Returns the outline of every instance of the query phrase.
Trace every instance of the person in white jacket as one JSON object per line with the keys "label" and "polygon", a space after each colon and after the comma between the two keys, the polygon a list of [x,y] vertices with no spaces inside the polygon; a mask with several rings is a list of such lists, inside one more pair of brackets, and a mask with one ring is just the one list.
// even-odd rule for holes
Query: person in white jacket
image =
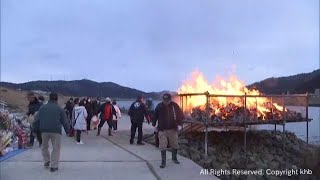
{"label": "person in white jacket", "polygon": [[84,144],[81,140],[81,132],[87,130],[87,124],[86,119],[88,115],[88,114],[85,107],[85,100],[83,100],[80,102],[79,103],[79,98],[76,98],[74,102],[75,102],[75,104],[72,115],[72,121],[74,125],[74,129],[76,130],[76,138],[77,144]]}
{"label": "person in white jacket", "polygon": [[121,113],[120,109],[117,105],[116,99],[115,101],[114,99],[112,103],[116,111],[116,116],[113,116],[113,128],[115,133],[117,131],[118,121],[119,120],[121,119]]}

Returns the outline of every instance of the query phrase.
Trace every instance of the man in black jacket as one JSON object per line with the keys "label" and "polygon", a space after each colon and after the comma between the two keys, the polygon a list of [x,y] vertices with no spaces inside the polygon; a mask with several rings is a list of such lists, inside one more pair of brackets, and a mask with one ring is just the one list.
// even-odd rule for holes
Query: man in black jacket
{"label": "man in black jacket", "polygon": [[91,129],[91,120],[94,115],[94,107],[93,102],[92,102],[90,97],[86,99],[86,102],[85,107],[87,111],[88,116],[87,117],[86,119],[87,123],[87,130],[90,131]]}
{"label": "man in black jacket", "polygon": [[106,99],[106,102],[102,104],[96,113],[97,116],[100,112],[100,122],[98,126],[98,130],[97,135],[98,136],[100,135],[101,129],[106,121],[107,121],[108,127],[109,125],[108,134],[110,136],[112,136],[111,129],[112,131],[113,123],[112,125],[113,119],[113,115],[117,117],[115,108],[114,107],[111,103],[111,100],[108,96]]}
{"label": "man in black jacket", "polygon": [[101,105],[99,96],[98,98],[95,98],[97,99],[92,102],[93,106],[94,113],[95,111],[96,113],[99,109]]}
{"label": "man in black jacket", "polygon": [[138,139],[137,144],[140,145],[144,145],[144,143],[142,143],[142,138],[143,134],[142,129],[144,118],[145,116],[148,122],[150,122],[150,119],[148,115],[148,111],[146,106],[143,102],[143,97],[141,96],[140,95],[137,99],[130,107],[128,114],[130,116],[131,122],[131,133],[130,144],[133,144],[134,139],[136,132],[137,127],[138,129]]}
{"label": "man in black jacket", "polygon": [[74,101],[72,97],[67,101],[65,108],[64,107],[65,112],[66,110],[67,116],[69,119],[70,121],[72,117],[72,114],[74,106]]}
{"label": "man in black jacket", "polygon": [[[27,95],[27,98],[29,102],[27,115],[29,120],[29,123],[32,124],[34,119],[34,117],[37,112],[42,105],[42,104],[37,98],[33,92],[29,92]],[[34,143],[35,136],[33,135],[36,135],[39,143],[40,148],[42,143],[41,133],[38,131],[36,131],[31,128],[30,139],[29,144],[28,142],[28,147],[33,147]]]}
{"label": "man in black jacket", "polygon": [[159,135],[159,147],[161,151],[162,162],[160,168],[164,168],[166,165],[166,151],[168,144],[168,140],[169,142],[169,146],[173,148],[172,153],[172,159],[174,163],[179,164],[181,163],[177,160],[177,151],[179,147],[178,144],[178,125],[181,125],[183,119],[185,118],[183,113],[179,105],[172,101],[171,100],[171,95],[167,93],[163,95],[163,102],[159,103],[156,108],[155,110],[154,117],[152,124],[155,127],[158,120],[158,127],[157,127]]}

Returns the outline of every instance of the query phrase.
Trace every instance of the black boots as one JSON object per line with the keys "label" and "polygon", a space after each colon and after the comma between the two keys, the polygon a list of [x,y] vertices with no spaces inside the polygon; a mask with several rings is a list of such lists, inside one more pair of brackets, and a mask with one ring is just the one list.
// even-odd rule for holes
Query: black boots
{"label": "black boots", "polygon": [[96,136],[100,136],[101,128],[98,128],[98,131]]}
{"label": "black boots", "polygon": [[58,171],[58,168],[51,168],[50,170],[51,172],[55,172]]}
{"label": "black boots", "polygon": [[112,130],[110,127],[108,130],[108,135],[111,136],[112,136],[112,132],[111,134]]}
{"label": "black boots", "polygon": [[[166,151],[164,150],[165,151],[161,151],[161,155],[162,159],[161,163],[160,168],[165,168],[166,166]],[[177,159],[177,149],[173,149],[172,152],[172,161],[176,164],[180,164],[180,163]]]}
{"label": "black boots", "polygon": [[164,149],[162,152],[161,150],[161,155],[162,159],[161,163],[160,168],[165,168],[166,164],[166,152]]}
{"label": "black boots", "polygon": [[44,165],[45,168],[49,168],[50,166],[50,162],[45,162]]}
{"label": "black boots", "polygon": [[172,161],[176,164],[180,164],[180,163],[177,159],[177,149],[173,149],[172,154]]}

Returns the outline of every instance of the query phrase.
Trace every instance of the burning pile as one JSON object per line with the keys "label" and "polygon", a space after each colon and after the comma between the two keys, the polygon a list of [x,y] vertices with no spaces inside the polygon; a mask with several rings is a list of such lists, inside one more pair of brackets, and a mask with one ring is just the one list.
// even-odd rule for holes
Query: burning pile
{"label": "burning pile", "polygon": [[188,96],[187,101],[183,103],[183,110],[196,120],[203,121],[206,119],[206,112],[208,111],[210,115],[210,119],[214,122],[229,121],[238,122],[242,122],[246,116],[247,121],[270,120],[281,120],[285,118],[289,121],[298,121],[302,119],[302,114],[285,108],[279,105],[279,99],[272,100],[266,97],[261,97],[261,94],[258,90],[246,88],[243,82],[232,76],[228,81],[221,79],[218,82],[211,85],[206,81],[203,75],[200,72],[196,71],[192,73],[192,78],[184,83],[178,90],[178,94],[201,93],[206,92],[210,93],[208,101],[209,105],[207,110],[206,108],[207,102],[207,98],[205,95],[193,96]]}

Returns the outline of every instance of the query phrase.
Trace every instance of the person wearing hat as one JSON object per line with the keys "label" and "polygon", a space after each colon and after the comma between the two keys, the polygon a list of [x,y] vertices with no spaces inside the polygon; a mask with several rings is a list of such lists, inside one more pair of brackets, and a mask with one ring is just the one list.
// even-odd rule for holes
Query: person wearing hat
{"label": "person wearing hat", "polygon": [[96,113],[97,116],[100,112],[100,118],[101,120],[98,126],[98,130],[97,135],[98,137],[100,135],[101,129],[106,121],[109,127],[108,132],[109,137],[110,136],[112,136],[112,132],[113,120],[113,116],[117,117],[116,111],[114,107],[111,103],[111,100],[108,96],[106,99],[106,102],[102,104]]}
{"label": "person wearing hat", "polygon": [[144,145],[144,143],[142,143],[142,139],[143,133],[142,129],[144,118],[145,116],[148,122],[150,122],[150,118],[148,115],[148,111],[146,106],[143,102],[143,97],[141,96],[139,96],[135,102],[134,101],[130,107],[128,114],[130,116],[131,122],[131,133],[130,144],[134,144],[133,143],[137,128],[138,128],[138,139],[137,144],[140,145]]}
{"label": "person wearing hat", "polygon": [[[28,106],[28,110],[27,114],[29,123],[32,124],[34,120],[34,117],[37,112],[42,105],[38,99],[33,92],[28,92],[27,94],[27,98],[29,102]],[[30,138],[29,142],[27,146],[29,147],[33,147],[34,143],[35,136],[36,134],[39,143],[39,147],[41,147],[42,142],[41,135],[39,132],[36,132],[31,128]]]}
{"label": "person wearing hat", "polygon": [[152,125],[155,127],[158,121],[158,127],[157,125],[159,140],[159,149],[161,150],[161,154],[162,160],[160,168],[164,168],[166,165],[166,152],[169,142],[169,144],[172,149],[172,159],[174,163],[179,164],[181,163],[177,160],[177,151],[179,147],[178,144],[178,125],[181,125],[183,119],[185,118],[183,113],[179,105],[171,100],[171,95],[167,93],[163,95],[163,101],[157,105],[154,115]]}

